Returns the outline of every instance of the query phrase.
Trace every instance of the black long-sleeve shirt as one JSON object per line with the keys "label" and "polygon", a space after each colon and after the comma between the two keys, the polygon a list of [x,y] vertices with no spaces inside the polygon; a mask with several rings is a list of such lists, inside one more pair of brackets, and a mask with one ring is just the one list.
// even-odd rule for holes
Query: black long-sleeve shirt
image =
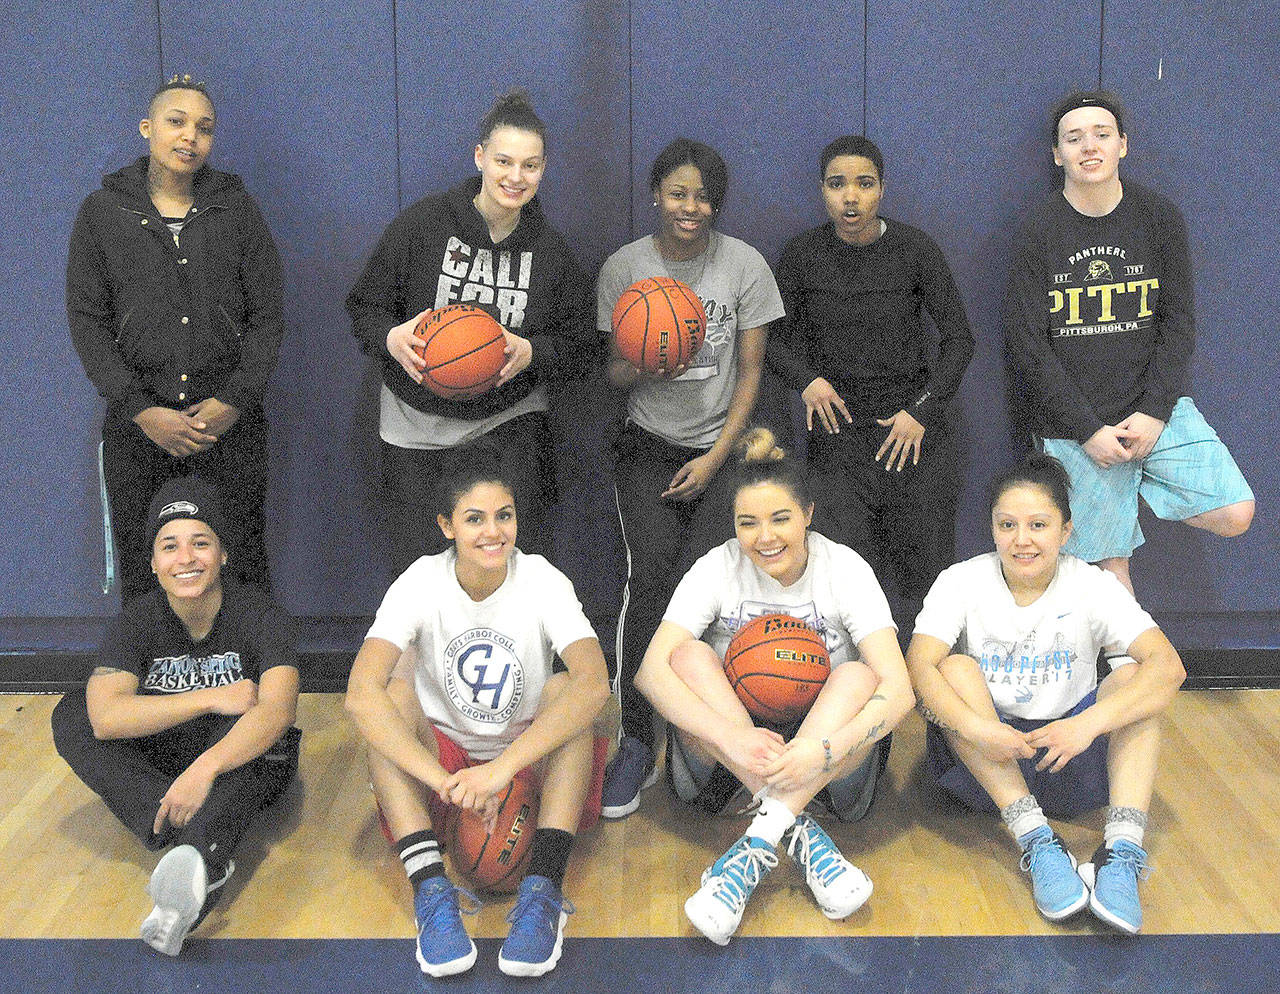
{"label": "black long-sleeve shirt", "polygon": [[[886,218],[884,234],[868,246],[852,246],[838,238],[830,222],[790,240],[777,266],[777,280],[787,314],[771,328],[767,354],[769,365],[792,388],[800,392],[816,377],[826,378],[841,396],[855,421],[866,422],[905,410],[927,427],[934,424],[957,390],[975,346],[957,286],[938,246],[927,234],[912,226]],[[926,329],[925,310],[938,331],[936,337]]]}
{"label": "black long-sleeve shirt", "polygon": [[1078,213],[1059,191],[1030,215],[1019,235],[1004,311],[1007,358],[1022,409],[1039,435],[1085,441],[1105,424],[1116,424],[1138,410],[1165,422],[1187,386],[1188,367],[1195,343],[1193,292],[1186,228],[1179,210],[1167,199],[1135,183],[1125,182],[1122,199],[1112,212],[1100,218]]}

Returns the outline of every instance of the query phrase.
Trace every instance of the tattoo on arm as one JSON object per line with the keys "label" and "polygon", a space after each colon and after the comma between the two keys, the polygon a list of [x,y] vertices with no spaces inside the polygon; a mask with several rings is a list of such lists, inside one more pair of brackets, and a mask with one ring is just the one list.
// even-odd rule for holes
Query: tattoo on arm
{"label": "tattoo on arm", "polygon": [[862,740],[851,751],[855,751],[863,745],[879,738],[885,728],[887,723],[885,721],[881,721],[867,731]]}
{"label": "tattoo on arm", "polygon": [[869,701],[886,701],[887,699],[886,695],[879,693],[874,693],[869,699]]}
{"label": "tattoo on arm", "polygon": [[97,665],[92,672],[91,676],[102,676],[125,672],[125,670],[115,667]]}
{"label": "tattoo on arm", "polygon": [[917,709],[926,721],[935,725],[944,731],[957,733],[957,730],[943,722],[939,716],[922,701],[917,701]]}

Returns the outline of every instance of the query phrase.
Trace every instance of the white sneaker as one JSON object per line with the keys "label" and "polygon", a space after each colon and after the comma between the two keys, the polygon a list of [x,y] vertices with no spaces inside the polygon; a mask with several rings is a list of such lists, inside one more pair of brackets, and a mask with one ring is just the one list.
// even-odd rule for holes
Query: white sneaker
{"label": "white sneaker", "polygon": [[699,890],[686,901],[684,908],[686,915],[698,930],[717,945],[726,945],[740,924],[748,899],[763,876],[778,863],[774,847],[760,839],[744,835],[703,873]]}
{"label": "white sneaker", "polygon": [[824,915],[833,920],[846,918],[863,905],[872,894],[873,884],[866,875],[844,857],[821,826],[809,815],[803,813],[797,816],[787,852],[804,868],[807,883]]}
{"label": "white sneaker", "polygon": [[168,956],[177,956],[186,938],[204,907],[208,887],[207,872],[203,858],[193,845],[181,845],[172,849],[160,860],[152,874],[147,889],[156,905],[140,926],[141,936],[151,947]]}

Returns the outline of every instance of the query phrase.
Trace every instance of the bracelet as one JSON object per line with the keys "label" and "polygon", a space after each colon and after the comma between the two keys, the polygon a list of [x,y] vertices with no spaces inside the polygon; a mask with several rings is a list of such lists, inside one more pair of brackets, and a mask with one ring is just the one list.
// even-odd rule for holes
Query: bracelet
{"label": "bracelet", "polygon": [[830,742],[828,738],[824,738],[820,741],[824,752],[824,761],[823,772],[829,772],[832,765],[832,752]]}

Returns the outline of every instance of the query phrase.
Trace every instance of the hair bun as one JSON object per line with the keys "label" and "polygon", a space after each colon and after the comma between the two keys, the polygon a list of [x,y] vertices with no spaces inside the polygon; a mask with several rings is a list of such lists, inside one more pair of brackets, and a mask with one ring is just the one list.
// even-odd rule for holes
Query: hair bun
{"label": "hair bun", "polygon": [[743,463],[760,463],[779,462],[786,458],[786,453],[778,444],[772,431],[763,427],[755,427],[748,430],[737,444],[736,451],[739,461]]}

